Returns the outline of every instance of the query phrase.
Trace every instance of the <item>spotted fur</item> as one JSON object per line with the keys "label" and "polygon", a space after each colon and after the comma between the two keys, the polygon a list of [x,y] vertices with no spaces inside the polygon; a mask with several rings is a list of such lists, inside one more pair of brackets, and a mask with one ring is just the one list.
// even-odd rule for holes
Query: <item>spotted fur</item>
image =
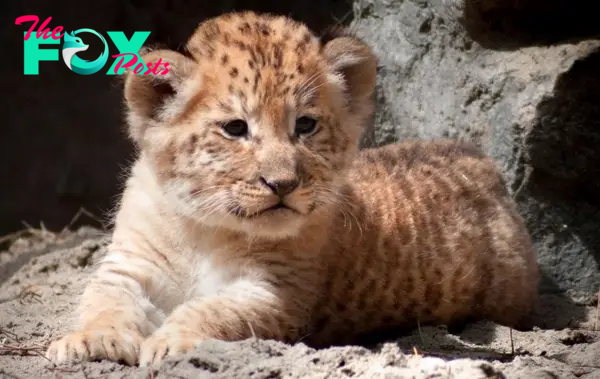
{"label": "spotted fur", "polygon": [[[146,62],[169,62],[168,75],[128,75],[125,87],[130,135],[140,150],[122,197],[111,245],[81,298],[78,328],[50,346],[47,356],[55,362],[96,359],[122,360],[130,364],[151,365],[171,355],[185,352],[204,339],[240,340],[253,336],[293,342],[300,340],[315,346],[351,342],[354,337],[383,328],[459,322],[463,320],[487,318],[509,326],[525,327],[536,301],[537,268],[528,233],[493,161],[471,146],[451,141],[414,141],[358,151],[358,140],[372,112],[377,60],[367,45],[341,28],[319,37],[289,18],[245,12],[228,14],[203,22],[187,42],[185,54],[166,50],[149,51],[143,57]],[[307,117],[316,121],[316,130],[301,134],[298,127]],[[240,137],[231,133],[245,124],[248,132]]]}

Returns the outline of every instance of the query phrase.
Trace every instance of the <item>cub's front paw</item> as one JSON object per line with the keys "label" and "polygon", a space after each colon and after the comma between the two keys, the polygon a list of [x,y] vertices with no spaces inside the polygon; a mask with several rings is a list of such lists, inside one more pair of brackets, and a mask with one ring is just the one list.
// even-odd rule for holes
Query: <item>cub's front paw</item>
{"label": "cub's front paw", "polygon": [[195,333],[167,324],[162,327],[142,343],[139,361],[139,366],[144,367],[158,364],[166,357],[178,355],[193,350],[195,346],[205,339]]}
{"label": "cub's front paw", "polygon": [[140,346],[143,340],[142,335],[137,332],[126,329],[120,329],[112,327],[91,329],[75,332],[67,335],[58,340],[52,342],[47,351],[46,357],[53,362],[58,364],[68,362],[89,361],[105,359],[117,362],[124,362],[130,365],[135,365],[139,356]]}

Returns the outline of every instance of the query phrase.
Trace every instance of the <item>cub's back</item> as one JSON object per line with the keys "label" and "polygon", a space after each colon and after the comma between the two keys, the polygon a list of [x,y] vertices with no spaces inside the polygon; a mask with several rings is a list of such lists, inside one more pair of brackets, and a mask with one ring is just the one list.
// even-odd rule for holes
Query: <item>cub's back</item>
{"label": "cub's back", "polygon": [[504,181],[493,160],[471,145],[450,141],[415,141],[362,150],[353,168],[343,201],[344,209],[338,216],[330,244],[324,252],[328,271],[323,290],[324,295],[317,308],[318,317],[312,339],[318,342],[389,327],[416,327],[418,323],[451,323],[487,317],[501,324],[525,328],[537,294],[537,266],[528,233],[506,188]]}

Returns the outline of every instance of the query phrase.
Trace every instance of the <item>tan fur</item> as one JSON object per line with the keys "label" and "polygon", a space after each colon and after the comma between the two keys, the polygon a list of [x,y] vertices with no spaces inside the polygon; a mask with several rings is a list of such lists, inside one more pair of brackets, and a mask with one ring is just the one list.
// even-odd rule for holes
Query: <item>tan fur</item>
{"label": "tan fur", "polygon": [[[284,18],[248,13],[225,15],[202,23],[187,44],[187,54],[158,50],[143,56],[146,61],[168,60],[171,68],[167,76],[128,76],[125,87],[131,136],[141,150],[123,194],[111,245],[81,298],[78,329],[52,344],[46,356],[57,362],[106,358],[144,366],[160,362],[164,357],[187,351],[204,339],[239,340],[254,336],[294,342],[300,340],[316,346],[348,342],[357,335],[388,327],[415,327],[418,323],[451,323],[484,317],[514,327],[524,326],[536,301],[537,268],[530,239],[493,161],[468,145],[450,141],[426,142],[413,141],[357,152],[361,129],[371,114],[377,61],[366,44],[340,30],[318,39],[303,25]],[[283,199],[290,209],[262,211],[276,204],[279,199],[260,178],[282,182],[300,180],[299,187]],[[249,137],[235,138],[224,133],[222,123],[237,119],[248,121]],[[296,118],[310,116],[318,120],[315,134],[296,137],[293,132]]]}

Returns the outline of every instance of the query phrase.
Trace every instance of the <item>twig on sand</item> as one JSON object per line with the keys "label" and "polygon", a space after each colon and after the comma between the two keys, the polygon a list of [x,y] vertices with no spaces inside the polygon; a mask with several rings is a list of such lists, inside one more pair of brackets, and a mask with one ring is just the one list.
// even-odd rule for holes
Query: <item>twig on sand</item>
{"label": "twig on sand", "polygon": [[6,235],[0,237],[0,245],[7,243],[12,243],[18,239],[25,236],[33,236],[43,238],[51,235],[55,237],[55,234],[45,229],[42,224],[40,228],[35,228],[23,221],[25,228]]}
{"label": "twig on sand", "polygon": [[10,242],[15,240],[31,232],[27,229],[23,229],[0,237],[0,245],[10,241]]}
{"label": "twig on sand", "polygon": [[68,224],[64,226],[60,233],[61,234],[62,234],[70,230],[73,225],[84,215],[99,223],[102,227],[104,230],[104,226],[100,218],[95,215],[84,207],[80,207],[79,209]]}
{"label": "twig on sand", "polygon": [[597,300],[596,315],[594,323],[594,331],[597,331],[598,329],[598,325],[600,314],[600,291],[598,291],[597,296]]}
{"label": "twig on sand", "polygon": [[420,321],[421,320],[417,320],[417,324],[419,336],[421,341],[422,345],[425,345],[425,343],[421,328]]}
{"label": "twig on sand", "polygon": [[247,323],[249,327],[254,340],[256,341],[257,339],[257,337],[252,326],[248,321]]}
{"label": "twig on sand", "polygon": [[106,231],[105,225],[100,218],[90,211],[83,207],[81,207],[67,224],[57,233],[47,229],[43,221],[40,224],[39,228],[34,227],[26,221],[21,221],[24,228],[0,237],[0,246],[7,244],[11,244],[20,238],[28,236],[38,237],[42,239],[50,236],[54,238],[64,236],[65,233],[71,230],[71,228],[82,216],[86,216],[99,224],[102,230]]}
{"label": "twig on sand", "polygon": [[31,353],[35,355],[40,355],[46,357],[40,353],[46,350],[47,344],[33,343],[28,345],[20,344],[20,338],[14,333],[5,329],[5,328],[0,327],[0,335],[5,337],[0,343],[0,355],[8,355],[16,353],[20,353],[22,355]]}
{"label": "twig on sand", "polygon": [[511,328],[509,328],[509,332],[511,347],[511,355],[515,355],[514,343],[513,336],[513,329]]}
{"label": "twig on sand", "polygon": [[254,330],[250,322],[247,322],[247,324],[250,330],[252,337],[252,346],[255,347],[256,347],[259,340],[256,335]]}
{"label": "twig on sand", "polygon": [[17,296],[17,300],[18,299],[20,304],[23,304],[26,299],[31,298],[31,299],[36,301],[41,304],[43,303],[40,299],[41,295],[34,291],[33,288],[37,286],[33,285],[28,285],[21,290]]}
{"label": "twig on sand", "polygon": [[19,337],[16,334],[5,329],[0,327],[0,335],[4,335],[6,337],[11,340],[15,340]]}
{"label": "twig on sand", "polygon": [[14,300],[18,300],[20,304],[24,304],[25,300],[29,299],[34,300],[41,304],[44,304],[40,299],[41,295],[31,289],[34,287],[39,287],[36,285],[31,285],[24,287],[18,294],[4,298],[0,298],[0,304],[7,302],[13,301]]}
{"label": "twig on sand", "polygon": [[16,346],[4,344],[0,344],[0,355],[8,355],[12,353],[21,353],[21,355],[32,353],[35,355],[45,350],[44,347],[36,344],[28,346]]}
{"label": "twig on sand", "polygon": [[[17,354],[22,355],[35,355],[43,358],[51,364],[51,366],[46,368],[53,371],[57,371],[69,373],[74,373],[79,371],[66,368],[57,367],[51,360],[46,357],[44,353],[48,347],[47,343],[42,344],[35,342],[27,345],[25,344],[19,344],[18,340],[19,340],[18,336],[14,333],[0,327],[0,334],[5,336],[4,340],[0,342],[0,355],[13,355]],[[6,344],[6,340],[13,342],[10,344]]]}

